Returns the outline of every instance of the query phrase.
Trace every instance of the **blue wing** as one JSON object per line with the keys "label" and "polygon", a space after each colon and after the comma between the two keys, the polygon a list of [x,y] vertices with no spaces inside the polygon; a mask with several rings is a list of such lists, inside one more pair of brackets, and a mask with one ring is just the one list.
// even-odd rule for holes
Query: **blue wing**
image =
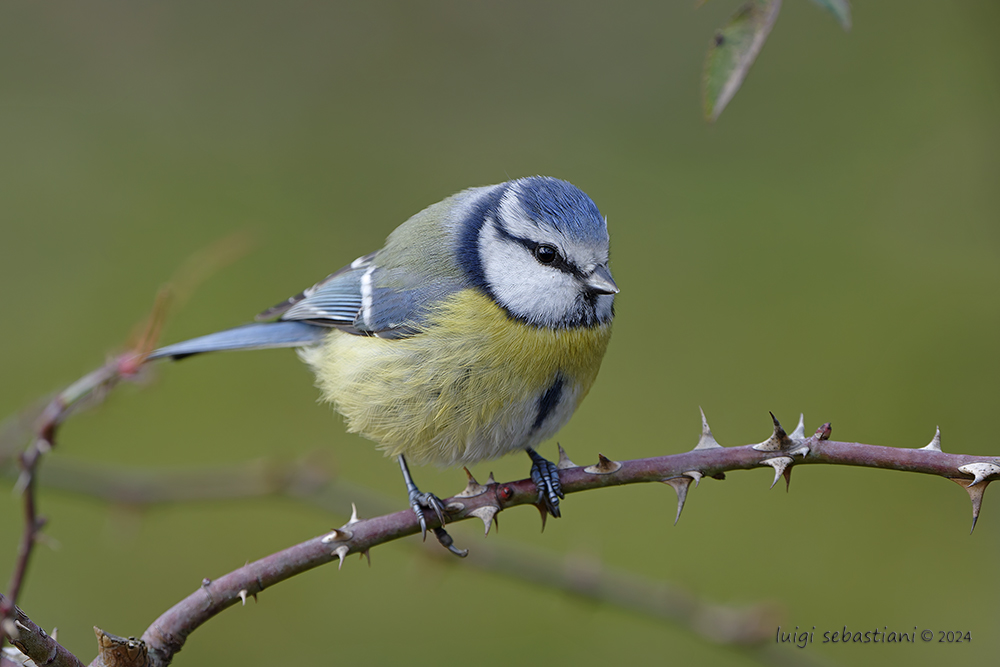
{"label": "blue wing", "polygon": [[[310,346],[319,344],[333,327],[355,335],[371,335],[386,338],[403,338],[419,333],[429,305],[460,288],[457,284],[414,277],[398,269],[381,269],[375,264],[376,252],[360,258],[313,286],[258,315],[258,320],[280,317],[277,321],[257,322],[160,348],[149,355],[149,359],[169,358],[178,359],[205,352],[228,350]],[[386,282],[407,287],[378,287]]]}
{"label": "blue wing", "polygon": [[321,326],[352,326],[362,307],[362,280],[371,267],[376,253],[371,253],[358,259],[327,277],[315,285],[259,314],[257,320],[269,320],[280,315],[280,320],[300,320],[309,321]]}
{"label": "blue wing", "polygon": [[254,323],[192,339],[164,347],[152,352],[147,359],[171,358],[176,360],[199,353],[228,350],[311,346],[321,343],[332,327],[350,329],[362,305],[360,287],[362,274],[369,268],[373,254],[359,259],[314,286],[260,314],[257,320],[268,319],[281,315],[281,320]]}
{"label": "blue wing", "polygon": [[372,335],[385,338],[402,338],[418,333],[427,314],[428,306],[461,287],[456,282],[413,275],[407,270],[399,268],[385,268],[377,265],[377,252],[356,260],[312,287],[259,315],[258,320],[280,315],[280,321],[302,321],[324,327],[335,327],[350,333],[360,335]]}

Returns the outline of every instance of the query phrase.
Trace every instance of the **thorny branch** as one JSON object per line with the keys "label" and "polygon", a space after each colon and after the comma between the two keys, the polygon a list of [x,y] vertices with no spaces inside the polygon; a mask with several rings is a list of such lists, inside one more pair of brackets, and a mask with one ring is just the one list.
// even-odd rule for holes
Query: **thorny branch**
{"label": "thorny branch", "polygon": [[[36,474],[43,456],[55,447],[58,427],[75,411],[89,404],[101,401],[120,381],[137,378],[148,354],[154,346],[164,319],[172,293],[165,288],[158,295],[152,313],[143,324],[140,332],[127,351],[110,359],[102,366],[81,378],[58,394],[45,405],[34,425],[31,443],[17,458],[19,474],[14,490],[23,498],[24,524],[15,565],[5,597],[0,600],[0,649],[5,638],[14,636],[14,611],[35,545],[39,539],[45,519],[37,514],[36,491]],[[0,463],[6,453],[0,450]]]}
{"label": "thorny branch", "polygon": [[[75,656],[57,642],[54,630],[51,636],[33,622],[15,605],[11,604],[11,611],[9,627],[12,632],[6,632],[15,647],[24,655],[30,656],[36,664],[48,667],[83,667],[83,663]],[[7,604],[7,599],[0,593],[0,603]],[[4,657],[8,657],[5,649]]]}
{"label": "thorny branch", "polygon": [[[187,470],[156,470],[88,465],[56,459],[48,462],[43,488],[68,491],[96,498],[133,510],[157,505],[196,501],[273,496],[287,497],[335,514],[356,502],[375,515],[392,511],[393,501],[337,477],[325,451],[315,451],[296,461],[258,460],[231,465]],[[709,603],[674,585],[630,574],[604,565],[599,559],[571,553],[562,558],[543,551],[524,552],[524,548],[501,542],[477,545],[473,558],[465,562],[467,566],[612,605],[648,616],[665,619],[714,644],[756,645],[773,633],[773,626],[780,621],[780,611],[774,605],[760,604],[745,609]],[[451,560],[438,546],[425,543],[426,556]]]}
{"label": "thorny branch", "polygon": [[[775,481],[783,475],[789,482],[793,465],[821,463],[873,467],[938,475],[957,482],[968,490],[973,503],[973,527],[979,512],[983,490],[1000,472],[999,458],[942,453],[939,434],[923,449],[903,449],[830,441],[830,424],[825,424],[810,437],[805,437],[802,419],[793,434],[787,434],[775,418],[772,436],[760,444],[724,448],[716,442],[703,415],[702,435],[695,448],[689,452],[653,458],[616,462],[601,456],[597,464],[585,467],[575,466],[562,451],[559,464],[564,493],[572,493],[608,486],[645,482],[666,482],[678,492],[678,518],[691,484],[706,476],[720,478],[727,471],[767,466],[775,468]],[[195,628],[222,610],[282,580],[337,558],[341,565],[348,554],[357,553],[367,556],[371,547],[420,532],[414,513],[405,510],[361,521],[355,511],[348,523],[336,530],[240,568],[218,580],[203,582],[203,586],[156,620],[144,634],[153,664],[165,666]],[[476,517],[483,521],[487,534],[499,511],[527,503],[539,507],[544,520],[544,505],[538,504],[537,492],[531,479],[499,484],[491,479],[483,486],[470,475],[467,488],[444,502],[451,522]]]}
{"label": "thorny branch", "polygon": [[[920,449],[904,449],[830,441],[830,424],[825,424],[810,437],[805,437],[803,421],[788,435],[775,418],[773,434],[760,444],[724,448],[716,442],[702,414],[702,435],[694,449],[685,453],[620,462],[600,456],[597,464],[585,467],[576,466],[560,448],[559,466],[564,492],[573,493],[608,486],[645,482],[663,482],[671,485],[678,494],[678,519],[693,481],[696,486],[702,477],[724,478],[724,472],[766,466],[775,468],[775,482],[783,475],[788,483],[793,465],[812,464],[840,464],[910,471],[941,476],[959,483],[969,493],[973,504],[973,527],[978,516],[984,488],[1000,474],[1000,458],[942,453],[939,431],[928,445]],[[324,536],[317,537],[247,565],[216,580],[204,580],[200,588],[158,618],[144,633],[142,658],[151,665],[168,665],[191,632],[217,613],[277,583],[319,565],[338,559],[341,565],[349,553],[368,555],[370,548],[420,531],[415,515],[408,509],[365,520],[359,519],[356,511],[346,525]],[[500,484],[490,478],[484,486],[469,475],[468,485],[462,492],[445,500],[449,523],[475,517],[483,521],[487,534],[499,511],[526,503],[539,507],[544,522],[544,506],[538,504],[534,483],[528,479]],[[94,665],[104,663],[100,656]],[[44,660],[46,655],[31,655]]]}
{"label": "thorny branch", "polygon": [[[562,451],[559,463],[564,492],[573,493],[602,487],[645,482],[664,482],[673,486],[678,496],[678,518],[691,484],[705,476],[721,478],[725,472],[765,466],[775,468],[775,482],[783,475],[788,482],[794,464],[831,464],[865,466],[938,475],[957,482],[967,490],[973,502],[973,519],[977,518],[984,488],[1000,474],[999,458],[942,453],[939,434],[922,449],[901,449],[829,440],[830,424],[825,424],[811,436],[805,438],[803,422],[789,435],[775,419],[772,436],[760,444],[724,448],[716,442],[704,419],[701,439],[693,450],[680,454],[618,462],[600,456],[597,464],[585,467],[575,466]],[[338,559],[341,566],[349,554],[367,555],[374,546],[421,532],[415,514],[408,509],[370,519],[359,519],[356,511],[345,525],[324,536],[317,537],[247,565],[216,580],[204,580],[200,588],[158,618],[143,634],[152,666],[167,665],[192,631],[227,607],[240,603],[277,583],[319,565]],[[481,519],[487,532],[501,510],[520,505],[534,505],[542,511],[533,482],[529,478],[515,482],[479,484],[470,474],[467,487],[460,493],[444,501],[450,523],[474,517]]]}
{"label": "thorny branch", "polygon": [[143,360],[143,354],[130,351],[115,358],[62,391],[45,406],[37,423],[32,442],[18,458],[19,476],[14,489],[23,499],[24,526],[20,540],[16,559],[6,596],[0,596],[0,648],[5,638],[16,636],[16,604],[24,583],[27,570],[35,545],[46,520],[37,513],[36,492],[36,473],[43,456],[55,446],[57,429],[73,411],[87,400],[99,397],[123,379],[135,376]]}
{"label": "thorny branch", "polygon": [[[245,234],[236,234],[224,238],[192,256],[175,275],[169,284],[158,292],[151,314],[141,322],[124,352],[110,359],[102,366],[81,378],[58,394],[44,406],[33,427],[30,444],[17,458],[19,474],[14,491],[23,498],[24,525],[12,574],[6,596],[0,595],[0,650],[6,639],[18,636],[16,604],[23,586],[35,544],[39,541],[46,520],[37,513],[36,490],[36,476],[41,460],[56,444],[56,433],[60,425],[75,411],[90,404],[100,402],[118,382],[139,378],[145,359],[155,346],[171,305],[186,298],[207,275],[246,252],[249,240]],[[0,428],[0,465],[9,454],[7,447],[16,443],[20,424],[16,420],[11,434]]]}

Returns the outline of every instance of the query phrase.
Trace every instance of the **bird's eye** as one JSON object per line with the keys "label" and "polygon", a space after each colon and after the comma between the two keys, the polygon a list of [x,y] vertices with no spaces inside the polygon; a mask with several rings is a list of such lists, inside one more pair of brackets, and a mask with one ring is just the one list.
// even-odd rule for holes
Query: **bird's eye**
{"label": "bird's eye", "polygon": [[558,257],[558,252],[555,247],[545,244],[540,244],[535,249],[534,253],[537,260],[543,264],[552,264]]}

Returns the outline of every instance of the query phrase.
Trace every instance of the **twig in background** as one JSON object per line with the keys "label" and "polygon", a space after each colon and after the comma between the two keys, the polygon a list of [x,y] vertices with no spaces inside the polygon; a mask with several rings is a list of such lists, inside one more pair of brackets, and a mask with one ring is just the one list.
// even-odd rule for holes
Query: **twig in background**
{"label": "twig in background", "polygon": [[[139,378],[146,358],[154,347],[172,305],[187,298],[198,283],[223,265],[243,254],[248,246],[248,238],[244,233],[225,238],[194,256],[174,277],[170,285],[159,290],[150,315],[140,323],[123,353],[113,356],[103,365],[60,392],[42,408],[31,429],[30,444],[17,458],[19,470],[14,492],[22,498],[24,521],[15,563],[5,596],[0,599],[0,649],[7,638],[16,636],[15,608],[24,584],[32,554],[46,520],[38,513],[36,497],[36,474],[42,458],[55,447],[57,429],[75,411],[102,401],[119,382]],[[19,437],[31,411],[7,421],[0,431],[0,465],[23,443]]]}

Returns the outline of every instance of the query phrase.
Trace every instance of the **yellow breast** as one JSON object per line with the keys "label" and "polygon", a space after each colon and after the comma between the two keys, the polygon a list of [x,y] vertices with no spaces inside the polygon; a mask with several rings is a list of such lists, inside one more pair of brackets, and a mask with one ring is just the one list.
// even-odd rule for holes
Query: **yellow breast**
{"label": "yellow breast", "polygon": [[[349,429],[377,442],[390,455],[405,454],[413,463],[471,463],[535,445],[554,434],[570,416],[595,380],[611,333],[610,324],[587,328],[565,329],[538,328],[514,320],[486,296],[470,288],[445,299],[431,315],[423,333],[397,340],[352,335],[334,329],[321,347],[305,351],[303,357],[314,369],[323,395],[345,417]],[[543,396],[558,384],[557,405],[543,405]]]}

